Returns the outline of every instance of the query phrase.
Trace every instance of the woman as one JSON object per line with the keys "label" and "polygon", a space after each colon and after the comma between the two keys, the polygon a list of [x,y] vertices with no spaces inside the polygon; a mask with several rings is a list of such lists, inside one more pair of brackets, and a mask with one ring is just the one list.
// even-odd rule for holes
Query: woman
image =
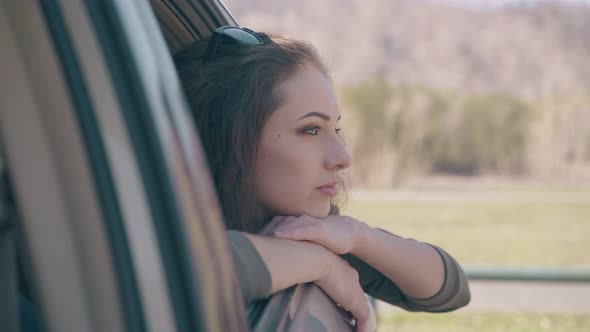
{"label": "woman", "polygon": [[332,85],[326,69],[313,47],[304,42],[238,28],[223,27],[216,30],[210,39],[193,44],[174,57],[209,163],[228,229],[245,233],[231,232],[230,243],[241,248],[236,255],[248,256],[236,261],[246,299],[251,300],[264,297],[296,284],[315,281],[331,298],[356,316],[360,330],[366,322],[369,311],[363,292],[408,310],[437,312],[453,310],[466,305],[470,298],[469,289],[462,269],[446,252],[435,246],[398,236],[373,228],[351,217],[338,215],[335,200],[341,190],[340,179],[341,171],[351,166],[351,159],[340,136],[338,122],[341,116]]}

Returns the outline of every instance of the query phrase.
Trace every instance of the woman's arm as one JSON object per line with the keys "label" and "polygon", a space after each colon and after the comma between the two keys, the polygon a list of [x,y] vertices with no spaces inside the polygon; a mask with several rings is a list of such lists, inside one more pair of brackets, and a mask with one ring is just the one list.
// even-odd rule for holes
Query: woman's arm
{"label": "woman's arm", "polygon": [[314,282],[336,302],[352,313],[359,323],[361,329],[367,323],[369,316],[369,308],[360,285],[357,271],[342,259],[322,246],[309,242],[286,240],[232,231],[228,231],[228,237],[241,287],[247,304],[253,300],[263,298],[289,287],[301,283]]}
{"label": "woman's arm", "polygon": [[387,232],[373,228],[348,216],[328,216],[324,220],[303,216],[301,217],[288,217],[274,227],[273,231],[276,236],[295,240],[305,240],[320,244],[334,252],[347,255],[349,263],[359,271],[364,288],[374,296],[410,310],[435,311],[448,311],[467,305],[470,300],[469,288],[464,273],[454,259],[441,249],[428,244],[409,239],[405,239]]}
{"label": "woman's arm", "polygon": [[[372,296],[410,311],[417,311],[440,312],[452,311],[465,306],[470,302],[470,294],[468,282],[460,265],[444,250],[434,245],[423,243],[433,248],[441,258],[444,270],[444,278],[441,286],[435,294],[429,297],[414,297],[404,293],[396,283],[363,260],[351,254],[344,255],[343,258],[353,267],[359,271],[361,284],[366,292]],[[383,230],[375,229],[391,236],[397,236]],[[402,239],[407,241],[416,242],[416,240],[410,239]]]}
{"label": "woman's arm", "polygon": [[271,276],[267,267],[256,249],[243,232],[233,231],[227,231],[227,236],[230,249],[234,264],[234,268],[244,299],[247,304],[255,300],[266,298],[271,294]]}
{"label": "woman's arm", "polygon": [[330,257],[329,252],[319,245],[315,244],[279,239],[243,233],[246,238],[250,241],[264,263],[265,268],[268,269],[270,280],[270,287],[268,295],[272,294],[297,284],[316,281],[326,274],[328,270]]}
{"label": "woman's arm", "polygon": [[406,295],[415,298],[429,298],[433,296],[442,288],[445,276],[444,264],[440,254],[431,246],[424,243],[399,237],[371,227],[362,223],[358,244],[349,253],[366,262],[395,282],[403,291]]}

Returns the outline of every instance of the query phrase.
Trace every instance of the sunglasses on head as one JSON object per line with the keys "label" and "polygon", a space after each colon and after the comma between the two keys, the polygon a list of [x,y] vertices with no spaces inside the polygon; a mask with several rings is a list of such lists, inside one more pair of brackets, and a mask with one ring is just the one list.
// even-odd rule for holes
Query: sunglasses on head
{"label": "sunglasses on head", "polygon": [[210,39],[203,59],[203,63],[208,63],[214,61],[219,43],[223,40],[239,45],[250,46],[264,45],[264,42],[260,36],[253,31],[247,28],[241,28],[233,26],[223,26],[214,30],[214,31]]}

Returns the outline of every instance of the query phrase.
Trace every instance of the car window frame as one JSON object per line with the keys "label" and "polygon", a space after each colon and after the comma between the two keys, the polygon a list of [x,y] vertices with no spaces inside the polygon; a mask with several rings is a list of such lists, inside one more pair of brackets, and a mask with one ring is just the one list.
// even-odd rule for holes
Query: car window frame
{"label": "car window frame", "polygon": [[[101,8],[93,13],[121,23],[126,18],[124,6],[135,6],[141,26],[159,30],[148,3],[121,1],[70,2],[68,6],[52,1],[41,3],[21,3],[9,2],[7,13],[32,12],[33,20],[11,21],[19,31],[14,37],[18,44],[34,33],[43,37],[43,49],[36,43],[15,45],[11,59],[19,63],[14,69],[23,79],[25,93],[8,100],[18,107],[28,103],[21,114],[15,115],[3,109],[0,114],[5,125],[0,131],[7,142],[9,159],[19,202],[28,202],[18,207],[24,212],[25,237],[32,250],[35,283],[39,288],[37,305],[42,309],[42,318],[49,330],[131,330],[186,331],[228,327],[232,330],[241,330],[245,323],[241,297],[235,281],[223,228],[219,219],[220,213],[212,213],[212,187],[205,171],[188,167],[204,163],[187,122],[186,109],[178,82],[159,81],[163,72],[152,73],[160,66],[150,66],[132,50],[114,57],[132,66],[137,74],[151,71],[150,82],[136,81],[118,88],[135,89],[135,93],[148,93],[147,85],[166,89],[160,98],[166,103],[141,109],[139,102],[130,109],[120,110],[120,94],[95,87],[101,84],[109,85],[110,75],[103,75],[102,82],[90,73],[113,73],[113,66],[105,70],[99,59],[106,47],[97,47],[102,51],[87,53],[88,42],[97,44],[97,37],[87,33],[104,23],[95,17],[93,22],[89,11]],[[150,176],[159,176],[155,189],[168,201],[168,210],[176,210],[179,220],[170,222],[149,213],[150,225],[143,225],[146,230],[152,228],[158,252],[168,245],[183,242],[171,256],[152,257],[151,265],[168,264],[166,268],[154,267],[166,275],[165,289],[159,292],[162,298],[170,297],[172,303],[159,305],[176,316],[170,319],[161,319],[168,313],[149,309],[156,301],[157,289],[143,285],[150,276],[143,270],[151,264],[144,259],[148,253],[133,244],[135,231],[129,231],[141,218],[131,218],[124,211],[110,220],[126,224],[113,231],[98,229],[106,238],[83,238],[77,233],[75,215],[81,216],[84,211],[73,212],[72,202],[87,196],[101,222],[93,222],[95,230],[108,216],[101,210],[119,204],[125,208],[133,204],[121,198],[129,195],[128,188],[117,182],[125,173],[120,170],[134,166],[138,168],[145,167],[150,171],[131,171],[126,174],[140,174],[141,186],[148,202],[147,188]],[[44,217],[30,215],[43,198],[40,194],[33,200],[34,183],[22,184],[31,173],[18,167],[28,163],[54,173],[39,172],[39,177],[52,179],[53,187],[41,192],[62,201],[49,206],[63,210],[60,216],[44,216],[63,226],[53,231],[61,237],[52,242],[66,245],[60,251],[51,253],[49,243],[40,248],[40,233],[35,229]],[[47,33],[43,16],[52,10],[60,11],[65,22],[58,30],[66,30],[74,36],[66,46],[53,45],[55,33]],[[131,261],[124,264],[108,261],[119,254],[112,245],[112,236],[124,238],[131,253]],[[134,129],[162,144],[147,147],[153,159],[141,161],[137,151],[145,141],[132,138]],[[70,67],[71,75],[82,78],[65,82],[63,56],[56,56],[59,51],[72,52],[79,64]],[[167,49],[158,32],[150,42],[149,50],[166,56],[161,61],[173,68]],[[46,86],[32,82],[38,68],[59,82],[52,87],[57,93],[44,93]],[[82,258],[92,250],[85,248],[92,241],[101,243],[108,257],[89,260]],[[20,149],[34,143],[18,144],[28,134],[37,145],[39,155],[31,162]],[[99,197],[101,190],[94,186],[108,175],[115,184],[117,190],[102,190],[112,199],[110,203]],[[77,169],[84,174],[86,185],[78,189],[64,172],[64,168]],[[41,266],[40,262],[56,258],[57,253],[62,263],[72,268],[62,271]],[[111,267],[106,275],[89,277],[89,266],[94,266],[100,262]],[[59,298],[51,289],[66,288],[78,284],[70,297]],[[133,27],[121,28],[118,35],[108,34],[108,38],[134,37]],[[101,102],[101,110],[87,107],[87,114],[80,115],[75,111],[86,102],[91,104]],[[71,165],[66,164],[74,157],[64,156],[63,149],[71,146],[72,153],[82,159]],[[125,44],[129,39],[122,38],[115,47],[119,51],[134,47]],[[126,150],[132,161],[121,166],[121,149]],[[171,227],[172,237],[158,237],[162,227]],[[119,275],[121,267],[132,272],[136,278],[126,278]],[[84,90],[86,101],[75,100],[81,93],[71,93],[75,88]],[[95,130],[94,144],[85,136],[87,130]],[[150,213],[161,201],[152,198],[149,205]],[[162,320],[173,323],[163,329],[157,328]],[[143,112],[144,118],[133,117],[132,111]],[[125,299],[136,288],[135,300]],[[45,280],[62,278],[58,285]],[[128,288],[124,283],[125,279],[136,284]],[[77,127],[83,120],[90,129]],[[185,275],[178,279],[169,277],[176,273]],[[3,95],[15,92],[14,88],[5,90]],[[111,114],[107,116],[106,106],[112,106]],[[51,119],[52,115],[64,116],[64,119]],[[60,131],[62,125],[69,126],[67,131]],[[122,135],[112,134],[118,130],[127,133]],[[113,123],[120,123],[119,129],[113,129]],[[10,34],[13,25],[4,31]],[[105,137],[105,128],[112,130]],[[93,150],[98,156],[88,156]]]}

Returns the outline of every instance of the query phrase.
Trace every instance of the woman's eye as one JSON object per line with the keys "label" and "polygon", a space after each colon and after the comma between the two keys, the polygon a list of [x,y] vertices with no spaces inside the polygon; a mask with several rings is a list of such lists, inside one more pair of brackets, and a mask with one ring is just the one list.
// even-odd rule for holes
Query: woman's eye
{"label": "woman's eye", "polygon": [[317,127],[311,127],[303,129],[303,132],[310,135],[318,135],[318,134],[321,129],[322,128],[315,126]]}

